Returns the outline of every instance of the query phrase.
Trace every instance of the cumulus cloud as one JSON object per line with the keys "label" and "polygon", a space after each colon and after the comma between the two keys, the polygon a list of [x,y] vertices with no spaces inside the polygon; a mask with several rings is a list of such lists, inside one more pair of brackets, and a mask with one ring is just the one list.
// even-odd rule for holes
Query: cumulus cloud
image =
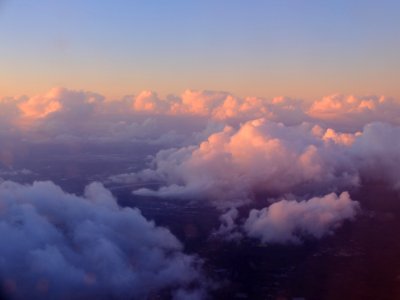
{"label": "cumulus cloud", "polygon": [[250,97],[240,98],[226,92],[185,90],[180,97],[171,95],[162,100],[156,93],[145,91],[132,98],[133,108],[137,111],[142,111],[160,114],[181,115],[194,115],[207,117],[211,119],[233,123],[243,122],[257,118],[267,118],[271,120],[278,121],[288,124],[297,124],[309,119],[304,112],[307,104],[301,100],[282,97],[277,97],[272,99],[268,99],[257,97]]}
{"label": "cumulus cloud", "polygon": [[326,96],[311,102],[298,99],[283,97],[268,98],[256,97],[246,97],[242,98],[225,92],[186,90],[179,96],[172,95],[161,99],[156,93],[145,91],[136,96],[131,97],[132,107],[135,111],[142,111],[161,114],[181,115],[185,114],[203,116],[216,120],[235,124],[259,118],[263,118],[288,125],[293,125],[311,121],[323,124],[336,130],[355,132],[370,122],[388,122],[394,124],[400,124],[400,103],[394,99],[383,96],[365,96],[343,95],[338,94]]}
{"label": "cumulus cloud", "polygon": [[[331,95],[312,102],[283,97],[269,99],[258,97],[238,97],[227,92],[185,90],[181,95],[161,97],[156,93],[149,91],[111,101],[96,93],[56,88],[43,95],[31,97],[5,98],[0,100],[0,135],[32,142],[91,143],[112,143],[125,146],[134,143],[154,146],[153,154],[157,152],[148,168],[135,173],[115,175],[110,178],[112,182],[137,183],[140,187],[134,194],[208,201],[226,213],[221,218],[221,226],[218,232],[232,233],[236,219],[235,208],[261,199],[281,197],[289,194],[308,198],[333,192],[340,192],[368,180],[380,180],[395,188],[400,188],[400,175],[396,167],[400,161],[400,147],[396,141],[400,141],[400,102],[390,98],[371,96]],[[0,160],[7,162],[6,166],[13,167],[9,162],[10,150],[0,154]]]}
{"label": "cumulus cloud", "polygon": [[146,220],[137,209],[119,207],[111,193],[98,183],[93,183],[86,188],[85,195],[81,197],[65,193],[57,186],[50,182],[36,182],[31,185],[22,185],[9,181],[0,183],[0,277],[3,293],[11,299],[145,299],[160,292],[176,294],[176,299],[182,299],[183,295],[193,295],[193,299],[203,293],[195,284],[200,277],[199,261],[196,257],[183,254],[181,244],[167,229],[157,226],[151,221]]}
{"label": "cumulus cloud", "polygon": [[358,97],[351,95],[330,95],[323,98],[312,103],[311,107],[309,108],[308,113],[311,117],[324,122],[329,126],[334,127],[340,130],[344,130],[353,131],[362,129],[362,127],[372,122],[388,122],[394,124],[400,124],[400,103],[394,99],[382,96]]}
{"label": "cumulus cloud", "polygon": [[136,111],[145,111],[155,113],[166,113],[170,108],[171,102],[164,100],[160,99],[156,93],[149,91],[142,91],[142,92],[132,99],[132,109]]}
{"label": "cumulus cloud", "polygon": [[247,122],[237,129],[227,126],[223,130],[212,134],[198,145],[162,150],[156,155],[150,167],[138,173],[121,175],[121,180],[144,183],[148,181],[161,183],[162,187],[156,190],[143,188],[135,191],[136,194],[169,197],[208,199],[217,206],[223,208],[238,206],[257,198],[258,195],[277,196],[287,193],[303,195],[312,193],[317,194],[324,192],[340,191],[347,187],[359,185],[359,178],[383,181],[395,188],[399,185],[400,175],[397,166],[400,161],[400,127],[384,123],[371,123],[365,126],[362,131],[351,133],[341,133],[332,129],[306,123],[294,126],[286,126],[280,123],[260,119]]}
{"label": "cumulus cloud", "polygon": [[266,117],[284,122],[298,122],[304,119],[302,101],[285,98],[278,98],[271,100],[259,98],[239,98],[224,92],[200,91],[187,90],[179,96],[171,95],[161,99],[156,93],[149,91],[144,91],[135,96],[127,96],[120,99],[110,100],[96,93],[59,88],[54,88],[46,93],[30,97],[4,98],[0,99],[0,111],[2,130],[12,127],[20,129],[25,138],[33,137],[42,139],[75,140],[87,137],[96,138],[104,140],[123,138],[135,138],[139,135],[145,135],[149,139],[160,138],[168,128],[164,128],[165,122],[161,124],[157,133],[146,131],[146,127],[138,129],[145,118],[154,118],[158,119],[164,116],[164,120],[168,119],[173,123],[175,118],[180,117],[181,125],[170,129],[170,136],[184,128],[191,128],[193,133],[193,123],[198,124],[202,120],[202,128],[196,128],[197,132],[205,128],[210,120],[221,122],[229,122],[233,124],[260,117]]}
{"label": "cumulus cloud", "polygon": [[[260,118],[289,125],[296,125],[306,122],[313,122],[337,131],[346,131],[354,133],[370,122],[377,121],[399,124],[400,104],[393,99],[383,97],[361,97],[338,95],[328,96],[312,102],[284,97],[267,98],[257,97],[238,97],[227,92],[187,90],[180,95],[170,95],[162,98],[156,92],[142,91],[136,95],[110,100],[97,93],[59,88],[54,88],[46,93],[30,97],[0,98],[0,135],[13,131],[27,139],[38,141],[54,140],[61,141],[76,141],[88,139],[101,141],[120,140],[126,139],[145,142],[157,140],[159,144],[165,143],[169,145],[176,143],[183,144],[193,140],[192,133],[202,131],[210,122],[237,127],[242,123]],[[165,126],[169,122],[162,122],[156,130],[150,130],[142,124],[146,118],[158,119],[162,117],[175,126]],[[179,127],[173,120],[179,116],[182,120]],[[191,134],[182,131],[186,128],[192,129]],[[163,137],[164,132],[168,132],[168,137]]]}
{"label": "cumulus cloud", "polygon": [[27,101],[23,102],[18,106],[24,116],[28,117],[37,118],[42,118],[61,109],[62,108],[61,103],[53,99],[53,92],[57,91],[52,91],[43,97],[32,97]]}
{"label": "cumulus cloud", "polygon": [[253,210],[242,231],[238,230],[237,224],[239,217],[237,207],[263,200],[283,197],[308,198],[334,192],[338,193],[371,182],[385,183],[388,188],[400,189],[400,173],[398,167],[400,160],[400,127],[389,123],[369,123],[362,130],[354,133],[342,133],[332,129],[308,123],[294,126],[288,126],[263,119],[245,122],[237,129],[227,126],[223,130],[212,134],[200,144],[160,151],[155,157],[150,167],[139,172],[114,177],[115,181],[133,182],[146,186],[146,183],[156,183],[155,187],[142,187],[133,192],[138,195],[208,201],[224,212],[220,218],[221,224],[214,234],[232,240],[240,239],[244,234],[262,239],[269,242],[300,242],[298,235],[319,238],[328,233],[344,220],[353,218],[358,206],[345,192],[338,198],[333,194],[300,202],[281,201],[261,210]]}
{"label": "cumulus cloud", "polygon": [[330,233],[342,224],[346,220],[350,220],[354,218],[359,207],[359,203],[351,200],[348,192],[344,192],[338,196],[332,193],[322,197],[315,197],[308,200],[298,202],[294,201],[282,200],[260,210],[252,209],[243,227],[248,236],[260,239],[264,243],[300,243],[302,238],[307,237],[321,238],[325,235]]}
{"label": "cumulus cloud", "polygon": [[346,150],[346,143],[336,135],[332,139],[332,133],[327,137],[309,124],[304,124],[296,126],[286,126],[282,124],[260,119],[244,123],[238,130],[231,127],[226,127],[221,131],[211,135],[199,145],[160,151],[156,156],[153,163],[153,167],[132,175],[132,181],[152,181],[165,182],[164,186],[157,190],[142,189],[135,191],[136,194],[166,197],[197,198],[208,199],[217,206],[223,208],[241,205],[252,200],[259,195],[280,195],[286,193],[306,193],[310,191],[331,190],[348,185],[356,185],[358,181],[357,174],[348,163],[348,158],[343,154]]}
{"label": "cumulus cloud", "polygon": [[173,115],[166,112],[166,108],[171,105],[169,100],[159,100],[155,93],[145,91],[136,96],[128,96],[115,100],[108,100],[96,93],[71,90],[63,88],[55,88],[44,94],[31,97],[9,98],[1,98],[0,105],[1,127],[0,132],[3,136],[8,133],[28,141],[39,142],[77,143],[82,142],[104,143],[111,142],[136,142],[163,146],[182,145],[195,140],[197,135],[207,128],[210,121],[203,116],[183,114]]}
{"label": "cumulus cloud", "polygon": [[39,119],[56,115],[59,118],[62,111],[62,115],[72,115],[76,117],[81,117],[90,114],[96,107],[98,105],[105,101],[104,97],[98,94],[87,92],[70,90],[63,88],[52,88],[50,91],[43,95],[39,95],[29,98],[25,101],[21,102],[18,106],[23,116],[28,118]]}
{"label": "cumulus cloud", "polygon": [[358,135],[351,148],[351,155],[354,160],[354,164],[356,164],[362,177],[366,180],[371,180],[386,183],[387,185],[396,189],[400,189],[400,171],[399,167],[400,161],[400,127],[382,123],[372,123],[365,126],[362,134]]}
{"label": "cumulus cloud", "polygon": [[266,244],[300,244],[303,240],[311,238],[321,238],[332,233],[346,220],[353,220],[361,207],[358,201],[352,201],[348,192],[343,192],[338,196],[334,192],[321,197],[316,197],[306,200],[298,201],[295,199],[282,199],[274,202],[267,207],[260,209],[251,209],[247,218],[240,218],[238,210],[235,207],[230,209],[220,216],[221,225],[217,230],[213,232],[213,237],[219,237],[225,240],[239,242],[246,236],[257,239]]}

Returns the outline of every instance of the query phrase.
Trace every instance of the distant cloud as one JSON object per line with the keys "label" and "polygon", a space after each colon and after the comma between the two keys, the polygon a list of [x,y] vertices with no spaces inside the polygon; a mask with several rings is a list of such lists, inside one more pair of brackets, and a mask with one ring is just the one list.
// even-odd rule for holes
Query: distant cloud
{"label": "distant cloud", "polygon": [[315,197],[305,201],[292,201],[282,200],[260,210],[252,209],[244,225],[244,229],[250,237],[258,238],[264,243],[299,243],[305,237],[320,238],[329,233],[341,225],[344,220],[350,220],[354,218],[359,207],[359,203],[351,200],[348,192],[344,192],[339,196],[333,193],[322,197]]}
{"label": "distant cloud", "polygon": [[400,124],[400,103],[393,99],[382,97],[362,97],[338,95],[328,96],[311,103],[298,99],[279,97],[269,99],[257,97],[238,97],[226,92],[186,90],[180,95],[172,95],[162,98],[152,91],[143,91],[135,96],[128,96],[114,100],[107,100],[104,96],[92,92],[71,90],[63,88],[54,88],[44,94],[28,97],[4,98],[0,100],[1,132],[9,131],[10,127],[22,129],[25,138],[40,136],[43,140],[56,138],[91,139],[107,140],[130,139],[154,140],[159,139],[160,143],[164,142],[165,124],[160,124],[159,130],[148,132],[137,127],[146,118],[162,118],[173,124],[176,117],[186,118],[184,126],[166,126],[170,131],[169,135],[173,137],[170,143],[177,142],[184,143],[192,138],[191,134],[180,135],[180,131],[202,120],[202,128],[195,128],[198,133],[211,122],[237,127],[242,123],[261,118],[290,126],[308,122],[331,128],[337,131],[356,132],[367,124],[376,121]]}
{"label": "distant cloud", "polygon": [[42,118],[47,116],[52,113],[54,113],[62,109],[62,105],[60,101],[56,98],[61,91],[55,89],[43,96],[32,97],[18,105],[18,107],[21,111],[22,115],[29,118]]}
{"label": "distant cloud", "polygon": [[257,118],[267,118],[271,120],[282,122],[290,124],[300,123],[308,119],[304,112],[307,106],[303,101],[282,97],[278,97],[271,99],[266,99],[254,97],[239,98],[229,93],[223,92],[185,90],[181,96],[170,96],[165,99],[160,99],[157,94],[146,91],[141,93],[132,99],[134,111],[142,111],[151,112],[159,114],[182,115],[182,114],[202,116],[221,121],[239,122],[251,120]]}
{"label": "distant cloud", "polygon": [[394,124],[400,124],[400,102],[390,98],[373,96],[367,97],[362,97],[339,95],[332,95],[313,102],[308,112],[309,115],[314,118],[325,122],[330,126],[336,127],[343,130],[359,130],[368,123],[380,121],[381,122],[388,122]]}

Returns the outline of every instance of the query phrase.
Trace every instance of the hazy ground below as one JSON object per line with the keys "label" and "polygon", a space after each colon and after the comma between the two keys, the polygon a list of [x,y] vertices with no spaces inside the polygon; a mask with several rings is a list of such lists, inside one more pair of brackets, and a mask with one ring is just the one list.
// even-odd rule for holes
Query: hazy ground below
{"label": "hazy ground below", "polygon": [[[360,201],[362,210],[355,221],[346,223],[332,235],[326,237],[321,240],[307,240],[303,245],[263,245],[255,240],[245,239],[238,243],[225,241],[212,237],[212,233],[219,225],[219,212],[204,203],[194,203],[189,201],[167,200],[132,195],[132,186],[107,184],[122,206],[138,207],[146,218],[154,220],[157,225],[165,226],[183,242],[187,253],[195,253],[204,259],[206,276],[219,285],[212,293],[215,299],[389,299],[400,299],[400,240],[397,233],[400,232],[400,198],[398,192],[391,191],[386,186],[376,183],[364,183],[360,189],[351,192],[352,199]],[[86,184],[92,181],[105,181],[110,175],[138,170],[146,164],[146,157],[140,153],[156,153],[156,147],[133,145],[117,148],[113,146],[98,148],[89,145],[76,148],[70,148],[60,145],[46,146],[45,154],[42,145],[26,148],[20,147],[12,153],[12,161],[8,165],[3,161],[1,168],[3,178],[28,183],[34,180],[52,180],[67,191],[80,194]],[[17,170],[29,170],[22,172]]]}

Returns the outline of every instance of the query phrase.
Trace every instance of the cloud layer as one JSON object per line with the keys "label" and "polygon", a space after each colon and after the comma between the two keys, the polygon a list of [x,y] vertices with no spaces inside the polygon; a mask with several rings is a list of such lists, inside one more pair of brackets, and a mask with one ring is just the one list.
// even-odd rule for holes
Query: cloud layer
{"label": "cloud layer", "polygon": [[338,131],[356,132],[370,122],[387,122],[391,124],[400,124],[400,105],[398,101],[380,96],[360,97],[349,95],[335,95],[324,97],[313,102],[283,97],[268,99],[257,97],[240,98],[226,92],[201,91],[187,90],[180,95],[171,95],[161,99],[155,92],[144,91],[135,96],[127,96],[120,99],[110,100],[99,94],[91,92],[71,90],[63,88],[54,88],[46,93],[30,97],[9,97],[0,99],[1,134],[9,133],[38,141],[49,140],[65,141],[88,140],[94,141],[131,140],[148,142],[157,140],[161,144],[167,143],[169,145],[194,142],[193,132],[200,132],[210,123],[237,126],[241,123],[260,118],[289,125],[296,125],[306,122],[316,123]]}
{"label": "cloud layer", "polygon": [[195,284],[200,277],[198,258],[182,254],[182,245],[167,229],[157,226],[152,222],[145,219],[137,209],[119,207],[111,193],[98,183],[93,183],[86,187],[84,198],[63,192],[59,187],[50,182],[36,182],[31,185],[22,185],[7,181],[0,184],[0,277],[4,294],[12,299],[108,299],[112,298],[125,299],[144,299],[170,290],[178,296],[186,294],[201,295],[201,290],[195,288]]}
{"label": "cloud layer", "polygon": [[[113,143],[118,147],[126,147],[132,143],[155,146],[158,151],[147,168],[127,174],[116,174],[109,179],[113,182],[134,183],[144,187],[134,190],[137,195],[177,198],[204,201],[220,209],[223,214],[221,231],[229,234],[236,225],[238,214],[235,208],[252,205],[261,199],[314,199],[309,201],[281,204],[288,212],[294,207],[304,209],[304,213],[293,215],[298,222],[287,230],[285,241],[292,241],[295,230],[307,231],[310,236],[319,237],[328,232],[344,219],[352,218],[351,212],[342,218],[334,203],[344,203],[343,194],[333,202],[329,193],[339,193],[369,181],[381,181],[395,189],[400,188],[400,175],[397,166],[400,161],[400,101],[382,96],[330,95],[311,102],[293,98],[279,97],[268,99],[257,97],[240,97],[224,92],[186,90],[182,94],[159,97],[156,93],[149,91],[111,101],[96,93],[56,88],[42,95],[27,97],[4,98],[0,100],[0,135],[34,143],[56,142],[74,144],[85,143],[108,144]],[[316,201],[313,197],[319,197],[319,204],[325,203],[325,210],[338,217],[338,221],[322,226],[321,233],[312,232],[300,219],[310,210],[311,214]],[[254,224],[260,224],[278,204],[273,204],[253,214]],[[263,239],[263,234],[256,235],[249,229],[242,232]],[[7,153],[0,153],[1,161],[7,161]],[[354,206],[350,201],[349,208]],[[289,227],[289,219],[285,220]]]}

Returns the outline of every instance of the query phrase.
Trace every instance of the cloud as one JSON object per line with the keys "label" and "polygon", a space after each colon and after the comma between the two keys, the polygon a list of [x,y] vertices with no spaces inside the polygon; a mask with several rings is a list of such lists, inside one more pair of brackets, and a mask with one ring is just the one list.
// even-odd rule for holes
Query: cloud
{"label": "cloud", "polygon": [[354,161],[354,164],[356,164],[363,179],[369,181],[375,181],[382,182],[395,189],[400,189],[400,171],[399,167],[400,161],[400,127],[382,123],[373,123],[366,125],[361,135],[358,135],[353,144],[350,151]]}
{"label": "cloud", "polygon": [[162,150],[155,156],[150,168],[133,174],[127,174],[114,177],[116,181],[120,180],[143,183],[150,181],[160,183],[161,187],[156,190],[142,188],[133,192],[136,194],[164,197],[208,200],[221,209],[243,205],[261,196],[265,197],[278,196],[288,193],[300,195],[316,195],[329,192],[338,192],[349,187],[357,187],[360,183],[360,179],[382,181],[394,188],[400,187],[400,175],[397,166],[400,161],[400,127],[384,123],[371,123],[365,126],[362,131],[354,133],[341,133],[329,128],[325,129],[320,126],[307,123],[294,126],[288,126],[263,119],[245,122],[237,129],[227,126],[219,132],[210,134],[208,138],[197,145]]}
{"label": "cloud", "polygon": [[[318,124],[325,128],[329,127],[336,131],[357,132],[368,123],[377,121],[399,124],[400,104],[393,99],[383,97],[360,97],[340,95],[327,96],[312,102],[284,97],[267,98],[257,97],[238,97],[227,92],[192,90],[186,90],[180,95],[172,95],[161,97],[152,91],[143,91],[138,94],[111,100],[97,93],[55,87],[46,93],[30,97],[0,98],[0,135],[12,134],[36,142],[54,141],[59,142],[76,142],[88,140],[96,142],[135,141],[146,143],[151,142],[159,145],[188,144],[193,141],[194,132],[201,132],[211,123],[231,126],[237,129],[242,123],[261,118],[289,126],[298,125],[305,122]],[[147,119],[162,120],[156,129],[151,129],[144,123]],[[179,125],[174,120],[179,117],[181,121]]]}
{"label": "cloud", "polygon": [[87,142],[96,143],[143,143],[162,146],[182,145],[195,140],[196,136],[208,126],[209,120],[202,116],[196,116],[185,114],[173,115],[165,112],[160,108],[171,104],[166,100],[159,100],[155,93],[145,91],[134,97],[129,96],[114,100],[108,100],[96,93],[71,90],[63,88],[55,88],[44,94],[32,97],[4,98],[0,100],[0,123],[1,127],[0,132],[1,136],[10,135],[21,138],[27,141],[36,143],[40,142],[73,143]]}
{"label": "cloud", "polygon": [[179,96],[170,95],[164,99],[160,99],[156,93],[147,91],[142,92],[137,96],[132,98],[132,107],[135,111],[142,112],[150,112],[158,114],[183,115],[194,115],[207,117],[211,119],[222,121],[228,121],[236,124],[257,118],[264,118],[289,124],[297,124],[309,119],[304,112],[307,104],[300,100],[293,99],[282,97],[277,97],[272,99],[268,99],[256,97],[250,97],[240,98],[226,92],[203,91],[193,90],[186,90]]}
{"label": "cloud", "polygon": [[151,221],[146,220],[137,209],[119,207],[111,193],[98,183],[92,183],[85,189],[85,195],[81,197],[65,193],[57,186],[50,182],[36,182],[31,185],[22,185],[9,181],[0,183],[0,277],[5,295],[17,299],[78,299],[107,299],[111,298],[136,299],[143,299],[161,292],[168,293],[169,289],[176,295],[203,293],[195,288],[200,275],[198,258],[183,254],[181,244],[167,229],[157,226]]}
{"label": "cloud", "polygon": [[358,179],[356,171],[349,164],[348,158],[345,154],[347,139],[339,134],[330,131],[328,135],[318,131],[310,124],[304,124],[296,126],[286,126],[282,124],[260,119],[247,122],[237,130],[231,127],[225,127],[222,131],[212,134],[197,146],[192,146],[176,149],[162,150],[156,156],[153,163],[153,167],[142,171],[131,176],[132,181],[150,181],[165,182],[164,186],[157,190],[141,189],[134,192],[141,195],[153,195],[163,197],[197,198],[208,199],[218,207],[223,208],[242,205],[254,199],[259,195],[280,195],[286,193],[296,193],[303,194],[312,191],[317,192],[322,190],[334,191],[339,187],[357,185]]}
{"label": "cloud", "polygon": [[251,120],[261,118],[290,125],[295,125],[304,122],[316,122],[340,131],[347,131],[354,132],[360,130],[367,124],[373,122],[388,122],[394,124],[400,124],[400,103],[394,99],[382,96],[360,96],[335,94],[323,97],[312,102],[284,97],[267,98],[257,97],[238,97],[226,92],[186,90],[179,96],[172,95],[162,99],[155,93],[146,91],[132,98],[132,108],[136,111],[143,111],[161,114],[183,115],[183,114],[203,116],[231,124],[237,124]]}
{"label": "cloud", "polygon": [[54,94],[58,90],[52,90],[47,94],[43,97],[37,96],[39,97],[33,97],[26,101],[22,103],[18,106],[24,116],[30,118],[41,118],[45,117],[50,114],[58,111],[63,108],[60,102],[54,99]]}
{"label": "cloud", "polygon": [[236,220],[238,219],[239,215],[239,211],[235,208],[231,208],[219,217],[221,224],[217,231],[214,231],[212,236],[221,237],[226,240],[233,241],[238,241],[242,239],[243,235],[238,231],[237,232],[237,227]]}
{"label": "cloud", "polygon": [[387,122],[400,125],[400,103],[394,99],[382,96],[358,97],[351,95],[330,95],[323,98],[312,103],[312,104],[307,113],[312,117],[323,122],[329,126],[334,127],[340,130],[347,130],[352,131],[359,130],[370,122]]}
{"label": "cloud", "polygon": [[[155,157],[150,167],[138,172],[114,177],[115,181],[134,182],[145,187],[134,190],[134,194],[141,195],[207,201],[222,211],[220,227],[213,234],[229,240],[237,240],[242,238],[243,234],[262,239],[266,242],[300,242],[298,235],[319,238],[328,233],[344,220],[353,218],[358,205],[350,200],[346,192],[338,198],[332,192],[339,193],[349,188],[357,188],[361,185],[377,182],[385,184],[389,188],[400,190],[400,127],[386,123],[369,123],[361,131],[353,133],[343,133],[317,125],[307,123],[291,126],[260,119],[243,123],[238,129],[227,126],[222,130],[212,134],[200,144],[160,151]],[[261,210],[255,210],[251,213],[244,230],[238,230],[239,213],[236,207],[245,206],[244,211],[263,201],[280,198],[297,198],[306,199],[314,196],[318,197],[307,201],[295,202],[281,201]]]}
{"label": "cloud", "polygon": [[322,197],[315,197],[305,201],[292,201],[282,200],[260,210],[252,209],[243,227],[248,236],[258,238],[264,243],[300,243],[303,237],[309,237],[320,238],[330,233],[339,226],[346,220],[350,220],[354,218],[359,208],[359,203],[351,200],[348,192],[344,192],[338,196],[332,193]]}
{"label": "cloud", "polygon": [[132,99],[132,107],[134,111],[144,111],[156,113],[164,113],[168,111],[169,109],[170,103],[161,99],[160,100],[158,96],[156,93],[149,91],[142,91],[142,92]]}
{"label": "cloud", "polygon": [[54,116],[60,117],[60,115],[66,115],[77,117],[85,116],[92,112],[95,109],[96,105],[100,105],[105,100],[103,96],[93,93],[81,91],[75,91],[62,88],[53,88],[44,95],[40,95],[32,97],[21,103],[18,106],[23,116],[28,118],[39,119]]}
{"label": "cloud", "polygon": [[[334,192],[338,193],[369,181],[382,181],[392,188],[400,189],[400,175],[397,166],[400,162],[400,103],[392,98],[371,96],[332,95],[311,102],[285,97],[277,97],[270,99],[258,97],[238,97],[227,92],[186,90],[180,95],[161,97],[156,92],[146,91],[119,99],[111,100],[92,92],[55,88],[44,94],[32,97],[4,98],[0,100],[0,136],[10,141],[6,151],[0,151],[0,160],[9,167],[13,168],[12,159],[13,140],[20,140],[26,143],[70,143],[73,149],[78,143],[111,144],[117,149],[139,145],[156,153],[148,167],[140,171],[109,177],[112,182],[136,183],[138,188],[133,193],[140,195],[207,201],[222,211],[221,225],[215,234],[237,239],[244,233],[236,231],[239,214],[236,208],[248,204],[247,208],[259,201],[291,197],[305,199]],[[137,153],[145,161],[147,153]],[[192,292],[182,292],[175,293],[180,296]],[[314,206],[302,204],[306,210]]]}

